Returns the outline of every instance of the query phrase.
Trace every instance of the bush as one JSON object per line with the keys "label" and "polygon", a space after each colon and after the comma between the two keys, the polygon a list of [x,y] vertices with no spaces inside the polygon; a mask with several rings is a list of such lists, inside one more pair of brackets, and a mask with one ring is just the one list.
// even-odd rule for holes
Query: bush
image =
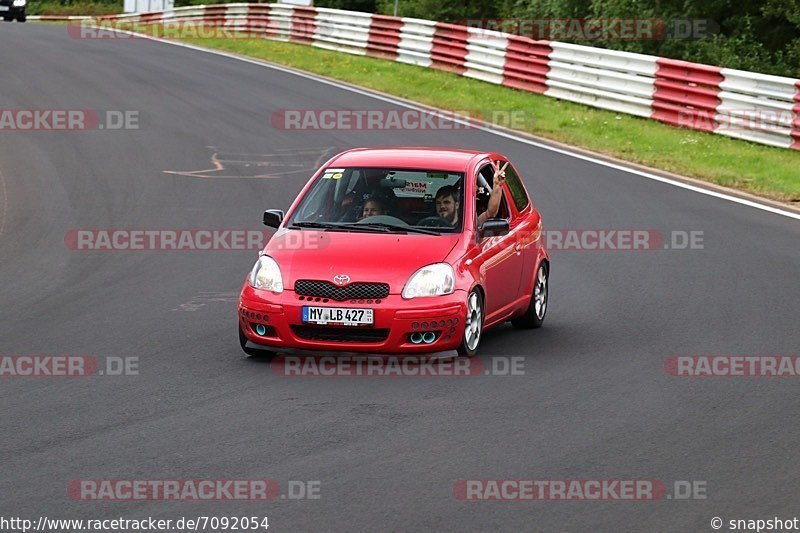
{"label": "bush", "polygon": [[376,12],[376,0],[318,0],[313,3],[317,7],[321,7],[344,10],[356,11],[372,13]]}
{"label": "bush", "polygon": [[[710,28],[715,30],[704,37],[691,39],[669,38],[654,40],[622,40],[566,41],[619,50],[628,51],[792,77],[800,77],[800,0],[776,0],[731,2],[727,0],[500,0],[496,2],[473,0],[450,4],[441,3],[435,0],[399,0],[399,15],[448,22],[458,22],[463,19],[491,18],[530,19],[584,18],[593,19],[658,19],[668,22],[702,19],[711,21]],[[378,0],[378,12],[391,15],[395,0]]]}
{"label": "bush", "polygon": [[[576,43],[705,63],[725,67],[800,78],[800,0],[774,0],[731,2],[727,0],[468,0],[450,3],[437,0],[399,0],[399,15],[445,22],[464,23],[464,19],[496,18],[530,19],[578,18],[660,19],[666,21],[703,19],[710,20],[716,28],[716,32],[703,38],[689,39],[571,41]],[[71,15],[98,15],[122,12],[122,0],[60,0],[34,1],[29,4],[28,14]],[[358,11],[392,14],[395,0],[316,0],[315,6]],[[175,0],[176,7],[211,3],[215,0]]]}

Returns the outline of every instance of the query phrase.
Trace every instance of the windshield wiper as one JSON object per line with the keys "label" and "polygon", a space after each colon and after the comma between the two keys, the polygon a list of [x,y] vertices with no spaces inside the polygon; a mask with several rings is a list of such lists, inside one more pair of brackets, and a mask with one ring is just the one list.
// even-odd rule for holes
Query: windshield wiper
{"label": "windshield wiper", "polygon": [[324,222],[304,221],[293,223],[289,228],[300,228],[323,229],[346,229],[348,225],[344,224]]}
{"label": "windshield wiper", "polygon": [[387,228],[376,226],[369,226],[364,224],[346,223],[317,222],[312,221],[296,222],[289,227],[290,229],[297,228],[322,229],[347,232],[352,231],[358,231],[360,227],[365,231],[389,233],[391,230]]}
{"label": "windshield wiper", "polygon": [[409,226],[398,225],[383,223],[338,223],[307,221],[293,223],[289,228],[326,229],[340,231],[367,231],[388,233],[395,232],[410,232],[431,235],[440,235],[440,233],[435,231]]}
{"label": "windshield wiper", "polygon": [[422,234],[433,235],[440,235],[441,233],[431,230],[419,228],[411,226],[407,226],[384,223],[376,223],[366,223],[358,224],[358,226],[363,226],[379,228],[385,228],[389,230],[418,233]]}

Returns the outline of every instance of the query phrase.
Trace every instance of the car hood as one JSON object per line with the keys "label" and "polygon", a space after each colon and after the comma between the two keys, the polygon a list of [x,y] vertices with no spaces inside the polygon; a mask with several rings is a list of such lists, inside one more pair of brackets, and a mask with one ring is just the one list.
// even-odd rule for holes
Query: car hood
{"label": "car hood", "polygon": [[280,266],[284,284],[287,289],[293,290],[295,281],[301,279],[333,281],[334,276],[348,275],[351,282],[365,281],[390,283],[390,293],[399,294],[409,277],[418,269],[432,263],[442,262],[459,241],[461,234],[425,235],[415,234],[372,233],[282,229],[275,234],[265,247],[265,253],[275,259]]}

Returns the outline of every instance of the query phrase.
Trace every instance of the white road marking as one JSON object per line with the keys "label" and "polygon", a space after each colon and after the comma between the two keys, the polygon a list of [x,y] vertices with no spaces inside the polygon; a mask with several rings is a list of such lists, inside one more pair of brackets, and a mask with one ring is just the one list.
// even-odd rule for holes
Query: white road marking
{"label": "white road marking", "polygon": [[[324,161],[335,155],[336,151],[335,147],[320,148],[294,149],[277,149],[275,153],[263,154],[243,154],[217,150],[214,146],[207,147],[214,151],[211,156],[212,168],[190,171],[182,171],[166,170],[162,173],[200,178],[216,178],[235,179],[258,178],[277,178],[287,175],[301,173],[314,173]],[[281,168],[295,168],[295,170],[289,170],[278,172],[249,175],[236,174],[226,175],[226,171],[236,171],[237,167],[255,172],[272,167]],[[299,163],[285,162],[284,159],[291,157],[305,156],[316,156],[316,166],[311,167],[306,163]]]}
{"label": "white road marking", "polygon": [[[545,144],[510,133],[479,125],[471,124],[472,128],[532,146],[642,177],[688,190],[794,219],[800,221],[800,214],[765,204],[678,181],[672,179],[582,154],[574,153],[564,149]],[[435,111],[386,96],[319,77],[315,75],[254,59],[194,45],[147,36],[142,36],[149,40],[224,57],[283,72],[297,76],[412,110],[429,113],[439,118],[447,119],[460,124],[469,125],[466,121],[454,118],[443,110]]]}

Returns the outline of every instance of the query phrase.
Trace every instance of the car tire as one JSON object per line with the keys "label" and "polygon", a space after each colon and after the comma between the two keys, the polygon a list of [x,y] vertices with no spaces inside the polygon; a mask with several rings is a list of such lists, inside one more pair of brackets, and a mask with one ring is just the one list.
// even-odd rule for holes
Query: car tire
{"label": "car tire", "polygon": [[253,358],[259,358],[270,357],[273,355],[273,351],[257,349],[247,347],[247,338],[242,330],[241,325],[239,325],[238,329],[239,339],[240,345],[243,351],[249,356]]}
{"label": "car tire", "polygon": [[23,14],[23,15],[18,16],[16,20],[18,21],[16,22],[25,23],[26,21],[26,15]]}
{"label": "car tire", "polygon": [[458,350],[459,355],[471,357],[477,354],[477,350],[479,345],[483,328],[484,316],[484,310],[483,299],[480,291],[474,288],[469,294],[467,301],[467,312],[465,320],[464,335]]}
{"label": "car tire", "polygon": [[532,329],[542,327],[547,310],[549,290],[549,265],[543,261],[541,262],[537,271],[533,292],[529,305],[525,313],[521,316],[511,320],[513,326],[520,329]]}
{"label": "car tire", "polygon": [[13,16],[8,15],[4,15],[3,18],[3,19],[5,22],[9,22],[13,21]]}

